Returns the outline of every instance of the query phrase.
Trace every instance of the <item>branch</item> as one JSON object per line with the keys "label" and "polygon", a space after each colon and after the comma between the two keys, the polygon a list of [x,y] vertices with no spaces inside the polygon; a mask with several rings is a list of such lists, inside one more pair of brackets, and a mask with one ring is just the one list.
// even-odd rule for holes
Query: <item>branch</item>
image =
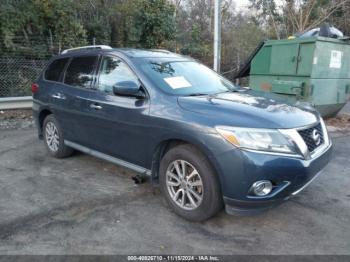
{"label": "branch", "polygon": [[272,12],[272,9],[270,5],[269,6],[269,10],[271,17],[272,21],[275,31],[277,38],[278,39],[280,39],[279,33],[276,25],[275,22]]}
{"label": "branch", "polygon": [[89,1],[89,2],[94,9],[96,8],[92,1],[90,0]]}
{"label": "branch", "polygon": [[[328,18],[336,11],[337,11],[340,6],[348,2],[350,2],[350,0],[344,0],[331,7],[326,11],[326,15],[317,20],[308,27],[306,28],[308,29],[312,28],[318,25],[324,21]],[[328,11],[328,15],[327,13]]]}
{"label": "branch", "polygon": [[296,13],[293,8],[294,7],[293,4],[289,5],[287,3],[287,11],[288,19],[292,24],[293,28],[296,28],[298,30],[299,27],[297,18],[296,17]]}
{"label": "branch", "polygon": [[312,11],[316,3],[316,0],[311,0],[307,3],[312,3],[311,4],[311,6],[309,6],[309,4],[308,5],[308,11],[302,26],[303,28],[303,30],[306,26]]}

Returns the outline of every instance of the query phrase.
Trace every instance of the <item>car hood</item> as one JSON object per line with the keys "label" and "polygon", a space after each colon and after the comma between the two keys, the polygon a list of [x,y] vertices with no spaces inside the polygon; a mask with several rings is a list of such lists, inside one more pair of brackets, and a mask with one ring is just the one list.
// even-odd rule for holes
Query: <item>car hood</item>
{"label": "car hood", "polygon": [[205,115],[216,125],[225,125],[245,127],[266,128],[291,128],[300,127],[312,124],[318,121],[319,116],[315,109],[308,105],[297,102],[292,105],[287,100],[275,95],[268,93],[249,90],[245,91],[221,93],[214,95],[192,96],[179,97],[178,100],[180,107],[186,110]]}

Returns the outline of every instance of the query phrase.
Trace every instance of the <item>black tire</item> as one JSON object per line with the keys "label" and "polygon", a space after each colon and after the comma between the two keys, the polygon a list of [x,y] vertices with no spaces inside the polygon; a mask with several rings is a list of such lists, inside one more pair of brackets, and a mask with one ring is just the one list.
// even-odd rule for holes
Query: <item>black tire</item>
{"label": "black tire", "polygon": [[[188,220],[200,222],[208,219],[218,213],[223,208],[223,201],[218,178],[215,171],[206,156],[193,146],[188,144],[182,144],[170,149],[161,160],[159,174],[160,184],[161,190],[168,204],[169,204],[176,214]],[[199,205],[195,208],[191,210],[187,210],[179,206],[172,198],[168,189],[166,180],[167,180],[166,174],[168,167],[170,168],[172,163],[177,160],[184,160],[193,166],[199,173],[202,183],[202,199]]]}
{"label": "black tire", "polygon": [[[56,158],[64,158],[69,156],[72,155],[72,154],[74,150],[64,144],[64,138],[62,130],[58,122],[55,118],[53,114],[49,114],[44,120],[43,125],[43,136],[45,145],[50,155]],[[53,150],[49,145],[48,138],[47,140],[48,133],[46,129],[48,125],[52,127],[53,124],[55,126],[57,130],[58,140],[57,150]]]}

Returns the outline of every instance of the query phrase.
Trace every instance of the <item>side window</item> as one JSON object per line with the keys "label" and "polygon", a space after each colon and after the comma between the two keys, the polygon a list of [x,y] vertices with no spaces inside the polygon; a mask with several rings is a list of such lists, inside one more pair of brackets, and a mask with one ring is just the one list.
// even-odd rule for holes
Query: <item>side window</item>
{"label": "side window", "polygon": [[64,83],[74,86],[88,88],[90,87],[93,80],[93,76],[94,70],[97,60],[97,56],[85,56],[83,57],[76,57],[72,59],[66,71]]}
{"label": "side window", "polygon": [[99,79],[97,87],[100,90],[107,93],[113,93],[113,87],[116,83],[126,81],[133,81],[139,84],[138,78],[131,70],[126,63],[115,57],[103,57],[101,64],[100,71]]}
{"label": "side window", "polygon": [[45,72],[45,76],[44,74],[46,80],[55,81],[59,82],[61,74],[65,66],[69,59],[70,58],[61,58],[63,59],[59,59],[55,60],[50,64]]}

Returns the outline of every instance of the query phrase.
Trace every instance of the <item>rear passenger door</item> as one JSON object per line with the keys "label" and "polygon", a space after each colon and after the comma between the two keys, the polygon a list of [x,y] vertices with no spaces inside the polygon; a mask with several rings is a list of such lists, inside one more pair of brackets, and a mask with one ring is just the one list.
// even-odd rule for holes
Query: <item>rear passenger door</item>
{"label": "rear passenger door", "polygon": [[64,70],[66,66],[69,61],[69,58],[61,58],[55,60],[50,64],[46,70],[44,75],[43,90],[44,92],[40,93],[41,97],[39,97],[39,100],[44,102],[48,104],[50,108],[60,122],[62,121],[61,117],[62,111],[66,105],[66,102],[60,82],[62,81]]}
{"label": "rear passenger door", "polygon": [[113,87],[116,83],[124,81],[133,81],[141,86],[139,79],[126,63],[116,56],[105,56],[101,59],[99,75],[96,84],[96,90],[94,95],[91,99],[91,104],[98,107],[93,109],[90,115],[92,116],[90,122],[93,127],[89,130],[93,130],[93,136],[92,141],[94,149],[138,165],[145,167],[145,155],[149,146],[147,140],[149,129],[149,123],[148,119],[149,111],[149,100],[145,88],[143,91],[146,97],[142,98],[123,96],[118,96],[113,94]]}
{"label": "rear passenger door", "polygon": [[91,137],[89,137],[89,130],[90,126],[89,123],[90,119],[89,114],[90,110],[89,105],[90,105],[89,100],[93,91],[91,88],[94,80],[96,67],[97,66],[98,56],[94,55],[86,55],[84,56],[78,56],[72,57],[64,75],[63,82],[59,84],[59,89],[64,97],[65,105],[59,114],[59,120],[62,126],[64,133],[66,139],[80,144],[88,146],[90,145]]}

